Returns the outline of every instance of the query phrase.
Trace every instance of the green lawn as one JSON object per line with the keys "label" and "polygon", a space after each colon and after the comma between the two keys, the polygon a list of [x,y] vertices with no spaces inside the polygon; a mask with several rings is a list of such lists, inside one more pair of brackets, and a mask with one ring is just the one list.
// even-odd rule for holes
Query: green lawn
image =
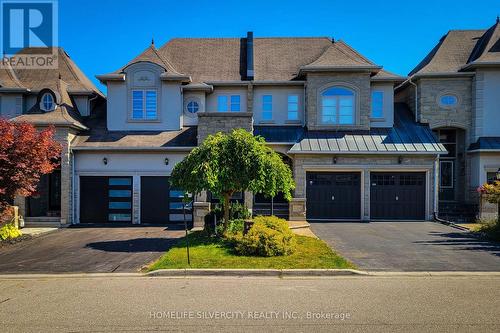
{"label": "green lawn", "polygon": [[234,254],[231,247],[226,241],[208,237],[202,230],[189,234],[191,266],[188,266],[185,244],[185,239],[183,239],[168,251],[157,261],[148,268],[149,271],[160,269],[189,268],[262,268],[285,269],[314,268],[318,269],[335,268],[355,268],[354,265],[334,252],[321,240],[309,237],[297,235],[297,249],[295,253],[289,256],[269,257],[262,257],[242,256]]}

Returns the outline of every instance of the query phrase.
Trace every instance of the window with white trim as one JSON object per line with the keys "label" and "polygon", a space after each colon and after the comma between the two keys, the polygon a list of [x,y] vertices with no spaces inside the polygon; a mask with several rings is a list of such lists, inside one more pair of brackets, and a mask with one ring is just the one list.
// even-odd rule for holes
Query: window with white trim
{"label": "window with white trim", "polygon": [[262,120],[271,120],[273,119],[272,108],[273,110],[272,101],[272,95],[263,95],[262,98]]}
{"label": "window with white trim", "polygon": [[220,112],[229,112],[227,111],[235,112],[239,112],[241,109],[240,102],[241,100],[240,95],[219,95],[217,98],[217,111]]}
{"label": "window with white trim", "polygon": [[320,120],[324,124],[351,125],[355,124],[355,92],[347,88],[337,86],[329,88],[322,92],[321,97],[321,116]]}
{"label": "window with white trim", "polygon": [[157,120],[157,90],[132,90],[132,119],[137,120]]}
{"label": "window with white trim", "polygon": [[[40,103],[40,108],[44,111],[51,111],[55,109],[55,105],[54,98],[52,94],[47,92],[42,95]],[[17,108],[17,98],[16,100],[16,110]]]}
{"label": "window with white trim", "polygon": [[298,116],[299,108],[299,96],[297,95],[288,95],[287,104],[287,116],[288,120],[299,120],[299,114]]}
{"label": "window with white trim", "polygon": [[383,103],[384,95],[383,91],[372,91],[371,98],[372,105],[371,106],[371,117],[374,118],[383,118]]}

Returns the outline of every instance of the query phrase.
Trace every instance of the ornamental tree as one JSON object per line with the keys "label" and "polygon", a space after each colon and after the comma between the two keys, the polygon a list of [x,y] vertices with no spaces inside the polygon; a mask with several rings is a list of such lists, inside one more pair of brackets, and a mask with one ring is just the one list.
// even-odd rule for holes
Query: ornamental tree
{"label": "ornamental tree", "polygon": [[214,135],[209,135],[200,146],[192,150],[188,156],[174,167],[171,177],[171,182],[174,187],[181,188],[196,195],[202,191],[210,191],[223,202],[224,214],[224,231],[227,227],[229,218],[229,207],[230,199],[234,193],[248,190],[257,193],[262,193],[267,196],[275,196],[278,192],[282,192],[287,200],[291,200],[291,192],[295,187],[290,168],[284,163],[279,154],[267,146],[263,138],[241,129],[236,129],[230,134],[224,134],[220,132]]}
{"label": "ornamental tree", "polygon": [[3,212],[16,195],[28,196],[34,193],[39,182],[41,175],[51,173],[59,164],[59,159],[61,151],[61,146],[53,139],[54,129],[55,128],[51,127],[41,131],[37,131],[33,125],[26,123],[14,123],[10,122],[5,119],[0,118],[0,212]]}
{"label": "ornamental tree", "polygon": [[500,226],[500,180],[496,180],[498,181],[495,181],[491,184],[486,183],[479,187],[478,192],[490,203],[497,204],[498,208],[498,223]]}

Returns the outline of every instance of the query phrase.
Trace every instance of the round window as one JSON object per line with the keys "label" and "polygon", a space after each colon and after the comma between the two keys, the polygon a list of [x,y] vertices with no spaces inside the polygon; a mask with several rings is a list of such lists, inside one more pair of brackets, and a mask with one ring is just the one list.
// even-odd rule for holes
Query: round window
{"label": "round window", "polygon": [[453,107],[457,105],[458,104],[458,100],[457,96],[449,94],[445,94],[447,95],[442,95],[440,98],[440,104],[445,107]]}
{"label": "round window", "polygon": [[53,110],[54,106],[54,99],[51,93],[46,93],[42,96],[41,101],[41,109],[45,111],[49,111]]}
{"label": "round window", "polygon": [[198,102],[194,101],[190,101],[187,105],[187,111],[192,114],[193,114],[199,111],[199,106]]}

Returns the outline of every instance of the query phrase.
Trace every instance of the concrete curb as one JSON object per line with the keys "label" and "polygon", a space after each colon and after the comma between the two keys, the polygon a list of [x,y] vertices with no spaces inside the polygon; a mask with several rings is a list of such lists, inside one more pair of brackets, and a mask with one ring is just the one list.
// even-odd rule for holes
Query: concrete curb
{"label": "concrete curb", "polygon": [[362,271],[351,269],[165,269],[144,273],[71,273],[49,274],[0,274],[0,280],[27,280],[31,279],[72,278],[153,278],[157,277],[176,278],[205,277],[271,277],[284,278],[317,277],[334,277],[338,276],[367,277],[500,277],[500,272],[443,271],[430,272],[426,271],[398,272],[374,271]]}
{"label": "concrete curb", "polygon": [[313,276],[335,276],[358,275],[366,275],[368,273],[352,269],[162,269],[146,273],[147,276],[158,277],[174,277],[207,276],[232,277],[236,276],[243,277],[260,277],[264,276],[277,277],[290,277]]}
{"label": "concrete curb", "polygon": [[411,276],[418,277],[462,277],[481,276],[485,276],[500,277],[500,272],[484,271],[472,272],[474,271],[423,271],[401,272],[391,272],[375,271],[366,272],[368,276],[383,277],[400,277],[404,276],[413,277]]}

